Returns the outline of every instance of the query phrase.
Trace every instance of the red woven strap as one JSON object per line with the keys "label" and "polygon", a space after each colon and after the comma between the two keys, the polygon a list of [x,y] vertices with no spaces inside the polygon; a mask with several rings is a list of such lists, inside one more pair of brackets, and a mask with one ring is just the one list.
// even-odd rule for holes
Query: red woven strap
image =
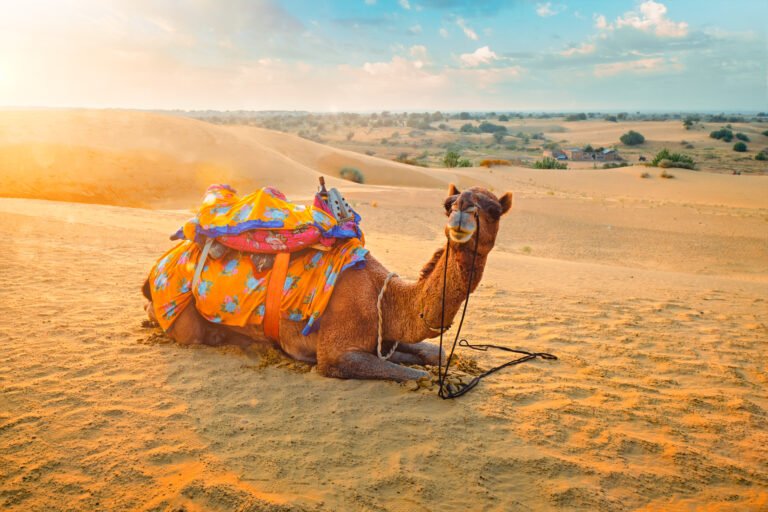
{"label": "red woven strap", "polygon": [[276,254],[273,266],[271,271],[267,288],[265,303],[265,313],[263,321],[263,327],[265,335],[270,339],[276,342],[279,340],[279,330],[281,302],[282,298],[284,285],[290,261],[290,254],[286,252]]}

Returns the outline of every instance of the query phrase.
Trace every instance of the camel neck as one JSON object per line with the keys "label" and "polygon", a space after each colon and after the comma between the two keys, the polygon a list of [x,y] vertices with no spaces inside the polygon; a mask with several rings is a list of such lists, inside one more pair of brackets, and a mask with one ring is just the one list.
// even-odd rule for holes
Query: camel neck
{"label": "camel neck", "polygon": [[[447,275],[445,301],[445,328],[449,327],[465,299],[471,272],[474,246],[468,247],[451,244],[448,254],[443,250],[430,272],[415,283],[403,283],[400,292],[403,307],[397,311],[404,312],[392,332],[393,338],[408,342],[415,342],[440,335],[443,281],[444,271]],[[481,252],[476,256],[471,292],[475,289],[481,280],[487,256]]]}

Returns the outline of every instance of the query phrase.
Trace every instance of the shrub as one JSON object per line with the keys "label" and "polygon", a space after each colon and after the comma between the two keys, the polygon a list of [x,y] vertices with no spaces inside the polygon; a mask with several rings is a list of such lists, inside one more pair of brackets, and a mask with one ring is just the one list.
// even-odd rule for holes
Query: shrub
{"label": "shrub", "polygon": [[717,130],[710,133],[710,137],[715,139],[722,140],[726,142],[731,142],[733,139],[733,133],[730,129],[724,128],[719,129],[721,130]]}
{"label": "shrub", "polygon": [[509,121],[509,116],[508,116],[504,114],[498,116],[498,121],[502,122],[506,122]]}
{"label": "shrub", "polygon": [[604,119],[605,121],[614,122],[618,122],[618,120],[616,116],[611,115],[607,115]]}
{"label": "shrub", "polygon": [[768,130],[766,130],[762,132],[761,131],[762,135],[767,136],[768,136]]}
{"label": "shrub", "polygon": [[340,172],[340,178],[360,184],[364,183],[364,177],[362,173],[359,169],[351,167],[343,167]]}
{"label": "shrub", "polygon": [[496,132],[492,134],[495,141],[497,144],[501,144],[506,134],[502,132]]}
{"label": "shrub", "polygon": [[620,137],[620,141],[624,144],[629,146],[642,144],[646,141],[643,135],[637,132],[631,130]]}
{"label": "shrub", "polygon": [[370,150],[366,150],[365,153],[366,155],[371,156],[375,155],[375,151]]}
{"label": "shrub", "polygon": [[658,167],[665,168],[679,168],[692,169],[694,168],[693,164],[685,162],[674,161],[669,159],[664,159],[659,162]]}
{"label": "shrub", "polygon": [[755,160],[765,161],[768,160],[768,155],[765,151],[761,151],[755,156]]}
{"label": "shrub", "polygon": [[566,115],[565,121],[579,121],[586,120],[588,116],[584,113],[580,113],[578,114],[571,114],[567,116]]}
{"label": "shrub", "polygon": [[537,169],[567,169],[567,163],[562,163],[553,158],[549,157],[545,157],[543,160],[537,161],[534,163],[533,167]]}
{"label": "shrub", "polygon": [[510,166],[511,162],[507,160],[501,159],[483,159],[479,164],[479,166],[489,168],[493,166]]}
{"label": "shrub", "polygon": [[661,178],[668,179],[672,179],[676,177],[673,174],[669,173],[665,170],[660,174],[660,175]]}
{"label": "shrub", "polygon": [[625,167],[629,166],[630,164],[626,162],[611,162],[609,163],[604,163],[602,166],[603,169],[611,169]]}
{"label": "shrub", "polygon": [[747,150],[747,145],[743,142],[738,142],[733,146],[733,150],[737,152],[746,152]]}
{"label": "shrub", "polygon": [[506,134],[508,129],[504,126],[491,123],[484,121],[479,126],[479,131],[483,133],[495,133],[500,132]]}
{"label": "shrub", "polygon": [[462,158],[458,152],[454,151],[448,151],[445,156],[443,160],[445,167],[453,168],[458,167],[472,167],[472,163],[466,158]]}
{"label": "shrub", "polygon": [[653,176],[651,174],[647,172],[643,172],[640,176],[641,178],[645,179],[649,179]]}
{"label": "shrub", "polygon": [[735,138],[741,141],[747,142],[751,142],[750,141],[749,137],[746,134],[739,132],[735,134]]}
{"label": "shrub", "polygon": [[665,148],[657,154],[651,162],[652,166],[667,168],[674,167],[678,168],[693,169],[695,168],[695,163],[691,157],[687,155],[679,153],[671,153]]}
{"label": "shrub", "polygon": [[480,131],[479,129],[470,123],[465,123],[467,124],[462,125],[460,129],[460,132],[465,133],[479,133]]}

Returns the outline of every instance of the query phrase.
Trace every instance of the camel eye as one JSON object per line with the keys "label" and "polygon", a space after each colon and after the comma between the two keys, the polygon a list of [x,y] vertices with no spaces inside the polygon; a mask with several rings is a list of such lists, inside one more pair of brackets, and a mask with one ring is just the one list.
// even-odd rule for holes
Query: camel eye
{"label": "camel eye", "polygon": [[494,220],[499,220],[502,214],[502,210],[500,205],[495,205],[495,204],[488,207],[487,211],[490,217]]}

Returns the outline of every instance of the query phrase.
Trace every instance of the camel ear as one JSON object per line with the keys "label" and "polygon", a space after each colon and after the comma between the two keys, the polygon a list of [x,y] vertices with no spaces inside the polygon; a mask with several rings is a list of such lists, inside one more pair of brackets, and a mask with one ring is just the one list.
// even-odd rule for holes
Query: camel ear
{"label": "camel ear", "polygon": [[511,192],[507,192],[499,199],[502,209],[502,215],[508,212],[512,205],[512,200],[513,196]]}
{"label": "camel ear", "polygon": [[450,183],[448,192],[448,196],[451,196],[460,194],[460,192],[456,186],[452,183]]}

